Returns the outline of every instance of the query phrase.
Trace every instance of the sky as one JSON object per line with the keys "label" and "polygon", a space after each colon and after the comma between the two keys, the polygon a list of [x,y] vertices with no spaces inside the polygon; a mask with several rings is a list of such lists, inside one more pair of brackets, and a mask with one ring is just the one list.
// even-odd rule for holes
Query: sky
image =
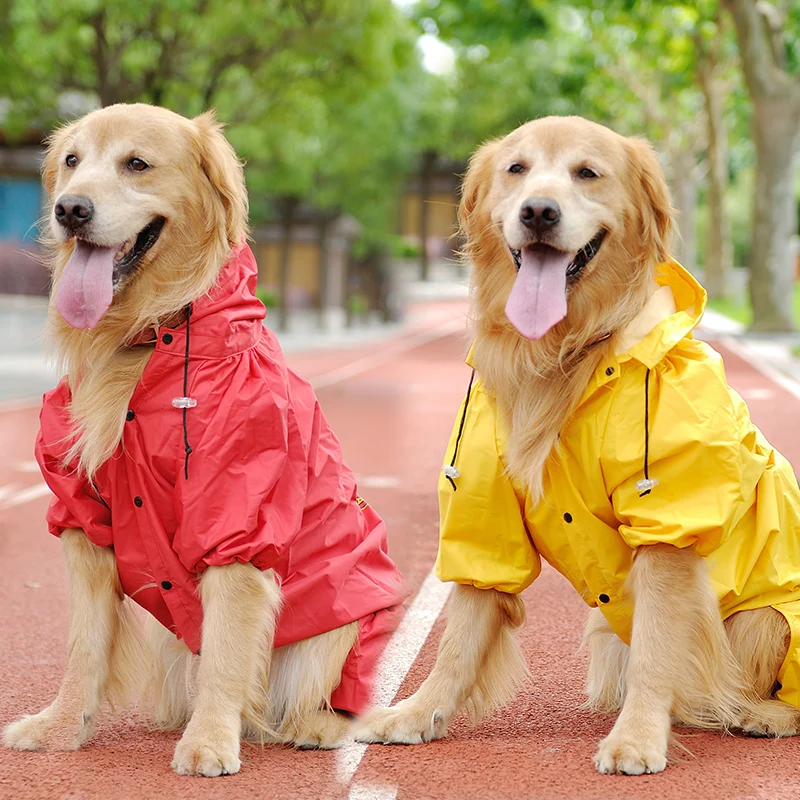
{"label": "sky", "polygon": [[[453,49],[438,38],[434,30],[422,34],[418,40],[417,45],[420,51],[423,65],[425,69],[432,73],[443,75],[451,73],[455,65],[455,55]],[[393,0],[394,5],[406,12],[410,13],[413,7],[417,4],[419,0]]]}

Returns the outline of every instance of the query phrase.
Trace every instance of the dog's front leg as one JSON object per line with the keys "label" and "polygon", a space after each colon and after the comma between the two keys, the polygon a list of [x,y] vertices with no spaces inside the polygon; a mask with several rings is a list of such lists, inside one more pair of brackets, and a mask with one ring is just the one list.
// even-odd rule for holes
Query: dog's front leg
{"label": "dog's front leg", "polygon": [[363,742],[415,744],[443,737],[453,716],[466,704],[472,718],[477,719],[486,711],[509,700],[527,672],[512,630],[524,622],[524,607],[520,598],[491,589],[485,590],[457,584],[451,599],[447,626],[440,644],[436,663],[430,675],[414,695],[391,708],[376,709],[366,716],[356,729],[356,738]]}
{"label": "dog's front leg", "polygon": [[715,614],[721,630],[718,608],[700,557],[692,551],[664,544],[641,546],[635,556],[627,586],[632,592],[634,607],[630,654],[626,671],[627,691],[621,712],[611,732],[600,744],[594,759],[597,770],[602,773],[638,774],[662,772],[666,766],[673,708],[681,691],[680,681],[697,643],[697,629],[708,614]]}
{"label": "dog's front leg", "polygon": [[25,750],[73,750],[79,748],[93,734],[94,718],[106,694],[115,658],[114,649],[119,647],[123,597],[113,550],[93,545],[81,529],[68,529],[61,535],[69,586],[69,626],[67,667],[59,692],[51,705],[36,715],[28,716],[8,726],[3,733],[3,743],[6,747]]}
{"label": "dog's front leg", "polygon": [[280,606],[280,593],[272,571],[262,572],[250,564],[235,563],[224,567],[208,567],[199,584],[203,610],[203,622],[197,700],[194,712],[176,749],[172,766],[177,773],[201,775],[211,777],[238,772],[242,714],[253,715],[255,708],[266,703],[266,684],[275,626]]}

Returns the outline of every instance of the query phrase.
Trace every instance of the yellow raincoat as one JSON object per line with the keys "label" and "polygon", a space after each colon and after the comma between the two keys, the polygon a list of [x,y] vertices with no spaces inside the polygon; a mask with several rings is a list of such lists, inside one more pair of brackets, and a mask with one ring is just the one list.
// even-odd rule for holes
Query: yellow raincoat
{"label": "yellow raincoat", "polygon": [[[439,486],[441,524],[436,573],[440,579],[517,594],[529,586],[541,571],[541,556],[568,579],[589,606],[599,606],[616,634],[629,643],[633,607],[622,591],[635,548],[660,542],[694,549],[706,559],[724,619],[740,610],[771,606],[783,614],[791,627],[792,644],[779,676],[778,698],[800,707],[800,492],[791,465],[773,449],[752,422],[743,399],[728,386],[720,355],[691,335],[705,308],[705,291],[681,266],[672,263],[660,265],[657,276],[659,286],[639,318],[627,329],[622,351],[600,364],[546,465],[543,480],[544,500],[534,506],[524,488],[510,478],[503,464],[507,433],[477,375],[465,411],[463,403],[447,451],[446,465],[450,465],[459,439],[454,473],[441,475]],[[658,483],[649,493],[644,493],[646,438],[649,477]],[[646,437],[645,412],[646,385],[648,421]]]}

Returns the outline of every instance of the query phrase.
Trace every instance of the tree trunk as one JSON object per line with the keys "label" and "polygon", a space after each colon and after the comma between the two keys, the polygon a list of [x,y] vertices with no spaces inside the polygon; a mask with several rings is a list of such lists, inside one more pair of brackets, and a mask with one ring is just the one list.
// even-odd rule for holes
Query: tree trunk
{"label": "tree trunk", "polygon": [[697,187],[695,176],[695,159],[693,153],[685,151],[670,154],[671,179],[673,199],[677,212],[677,231],[673,244],[673,248],[677,259],[689,272],[695,272],[697,264],[696,259],[697,248],[696,225]]}
{"label": "tree trunk", "polygon": [[423,155],[420,176],[420,229],[421,251],[421,268],[420,279],[426,282],[429,278],[429,258],[427,245],[428,241],[429,231],[430,187],[432,173],[436,158],[436,153],[427,150]]}
{"label": "tree trunk", "polygon": [[756,175],[753,214],[752,248],[750,255],[750,293],[753,310],[752,331],[791,331],[795,329],[792,306],[795,266],[792,259],[791,238],[797,230],[797,211],[793,188],[793,164],[798,128],[800,120],[780,97],[767,100],[762,99],[755,102],[753,122],[756,153]]}
{"label": "tree trunk", "polygon": [[709,167],[708,182],[708,197],[709,217],[705,257],[705,284],[710,298],[722,298],[726,295],[727,275],[732,266],[733,253],[731,228],[724,204],[728,187],[727,132],[724,122],[722,90],[716,77],[717,65],[707,56],[700,59],[698,75],[705,102]]}
{"label": "tree trunk", "polygon": [[744,75],[753,105],[753,135],[756,152],[756,174],[753,216],[752,247],[750,257],[750,292],[753,311],[752,329],[756,331],[790,331],[795,329],[792,308],[794,269],[791,256],[791,236],[796,233],[797,211],[792,186],[794,158],[800,124],[800,81],[788,71],[780,13],[768,3],[757,3],[753,0],[724,0],[734,19]]}
{"label": "tree trunk", "polygon": [[283,226],[283,233],[280,250],[279,269],[279,321],[278,326],[281,333],[288,330],[288,301],[291,255],[295,215],[299,202],[295,197],[283,197],[279,203],[281,210],[281,219]]}

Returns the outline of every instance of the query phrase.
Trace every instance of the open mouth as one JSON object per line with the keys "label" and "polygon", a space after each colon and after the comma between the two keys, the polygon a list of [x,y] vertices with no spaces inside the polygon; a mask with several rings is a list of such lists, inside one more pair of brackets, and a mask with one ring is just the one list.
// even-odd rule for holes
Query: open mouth
{"label": "open mouth", "polygon": [[[575,256],[566,268],[566,275],[568,279],[576,279],[598,252],[607,233],[607,229],[601,229],[586,245],[577,252]],[[520,269],[522,262],[522,250],[510,249],[517,271]],[[536,247],[550,247],[547,245],[533,245]]]}
{"label": "open mouth", "polygon": [[157,217],[140,231],[136,236],[118,246],[112,247],[98,245],[79,237],[75,238],[74,248],[59,277],[54,298],[55,307],[67,323],[78,329],[94,328],[110,307],[117,289],[135,270],[144,256],[154,245],[158,239],[166,221],[164,217]]}
{"label": "open mouth", "polygon": [[124,278],[131,274],[144,255],[157,241],[166,221],[164,217],[158,217],[139,232],[137,236],[120,245],[114,257],[113,270],[113,284],[115,288]]}
{"label": "open mouth", "polygon": [[597,254],[607,233],[606,229],[602,229],[575,254],[541,243],[528,245],[520,250],[511,250],[517,270],[517,276],[508,298],[505,310],[507,318],[523,337],[533,340],[538,340],[567,315],[567,294],[569,284],[575,282],[586,267]]}

